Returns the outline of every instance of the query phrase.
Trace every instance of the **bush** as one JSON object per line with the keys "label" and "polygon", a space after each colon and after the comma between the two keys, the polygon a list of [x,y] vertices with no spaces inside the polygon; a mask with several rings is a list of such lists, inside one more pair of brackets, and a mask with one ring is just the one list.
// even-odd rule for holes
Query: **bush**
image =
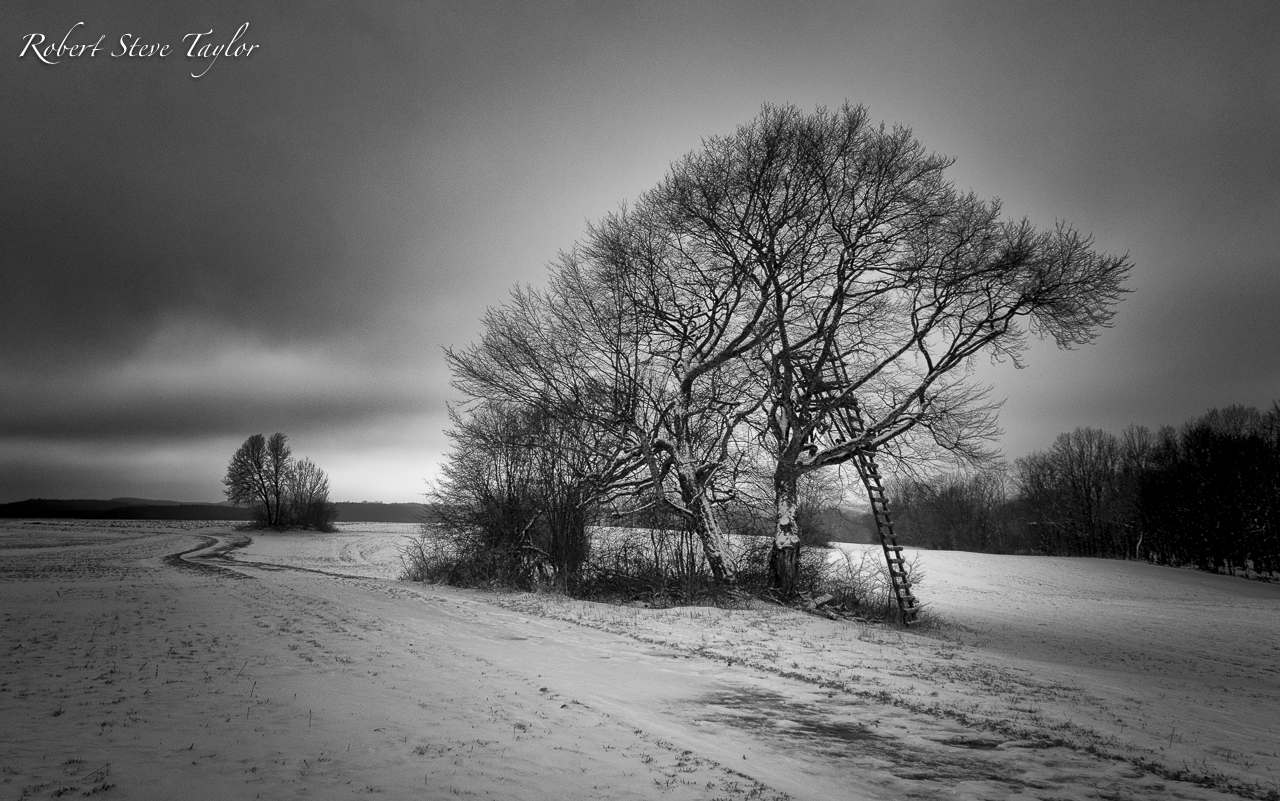
{"label": "bush", "polygon": [[457,554],[449,547],[449,543],[430,525],[424,524],[418,535],[410,538],[398,548],[398,556],[402,566],[400,580],[449,584],[457,584],[457,568],[460,562]]}
{"label": "bush", "polygon": [[507,545],[489,546],[482,536],[470,536],[456,528],[424,524],[419,534],[400,546],[399,557],[402,566],[401,579],[470,587],[498,587],[529,591],[556,583],[555,573],[545,560],[545,554],[534,546]]}
{"label": "bush", "polygon": [[[486,547],[481,536],[466,536],[457,529],[427,524],[400,547],[401,579],[458,586],[536,591],[566,591],[575,597],[608,602],[643,602],[653,608],[704,603],[733,606],[750,597],[782,601],[771,588],[769,560],[772,538],[759,536],[732,537],[738,569],[737,580],[731,587],[716,583],[706,563],[698,537],[685,529],[602,527],[590,528],[590,548],[574,588],[566,590],[540,557],[526,555],[515,549]],[[898,613],[888,569],[878,548],[860,548],[844,551],[823,547],[805,547],[800,552],[796,586],[801,604],[829,595],[834,597],[823,606],[842,615],[870,619],[893,619]],[[913,587],[924,579],[916,558],[905,565]]]}
{"label": "bush", "polygon": [[666,606],[712,600],[725,589],[718,585],[706,560],[700,539],[689,528],[677,527],[632,528],[624,527],[600,527],[592,530],[590,554],[583,568],[581,595],[600,600],[642,600],[653,606]]}
{"label": "bush", "polygon": [[[815,584],[815,593],[835,595],[831,605],[848,613],[868,618],[887,619],[899,614],[888,566],[878,549],[857,549],[852,551],[838,551],[840,557],[826,561]],[[910,583],[913,588],[922,583],[925,577],[917,555],[904,565]]]}

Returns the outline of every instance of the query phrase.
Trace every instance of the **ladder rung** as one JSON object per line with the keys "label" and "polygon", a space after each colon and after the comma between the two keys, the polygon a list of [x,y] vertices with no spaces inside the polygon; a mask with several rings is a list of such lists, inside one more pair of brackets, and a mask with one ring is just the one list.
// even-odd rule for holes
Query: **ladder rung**
{"label": "ladder rung", "polygon": [[858,466],[867,489],[873,516],[885,555],[892,586],[897,597],[904,623],[915,618],[919,610],[918,602],[911,592],[912,585],[905,567],[907,561],[903,555],[904,547],[897,544],[893,531],[890,513],[890,504],[877,467],[871,455],[860,451],[856,456]]}

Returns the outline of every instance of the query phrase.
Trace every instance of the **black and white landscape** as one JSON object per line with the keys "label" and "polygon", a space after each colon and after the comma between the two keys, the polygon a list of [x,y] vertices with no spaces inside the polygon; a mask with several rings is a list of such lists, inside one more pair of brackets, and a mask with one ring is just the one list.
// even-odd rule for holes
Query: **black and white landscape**
{"label": "black and white landscape", "polygon": [[[375,792],[398,798],[1280,799],[1280,166],[1280,9],[1273,3],[429,3],[71,2],[0,6],[6,65],[0,84],[0,798],[341,797]],[[924,611],[910,628],[894,616],[883,560],[900,558]],[[887,486],[905,548],[873,545],[879,493]]]}

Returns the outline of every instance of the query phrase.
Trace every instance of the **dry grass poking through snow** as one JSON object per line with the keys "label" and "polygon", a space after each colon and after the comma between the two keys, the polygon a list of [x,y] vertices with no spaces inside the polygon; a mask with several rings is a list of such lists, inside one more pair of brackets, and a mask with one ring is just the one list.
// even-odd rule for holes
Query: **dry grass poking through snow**
{"label": "dry grass poking through snow", "polygon": [[577,602],[550,595],[488,594],[397,582],[396,545],[413,527],[347,526],[339,534],[266,534],[215,559],[174,560],[173,554],[241,536],[218,526],[9,522],[0,525],[0,601],[4,635],[0,665],[0,799],[100,796],[104,798],[404,797],[766,799],[784,798],[1161,799],[1280,798],[1280,587],[1129,563],[927,552],[919,555],[929,580],[919,589],[936,622],[913,630],[821,618],[777,607],[648,609]]}
{"label": "dry grass poking through snow", "polygon": [[[425,597],[389,580],[364,577],[383,568],[368,561],[370,540],[266,535],[229,556],[225,546],[244,537],[224,526],[8,521],[0,525],[0,600],[5,638],[0,663],[0,799],[95,797],[129,799],[337,798],[373,794],[396,798],[615,799],[633,798],[782,800],[787,796],[700,755],[620,721],[559,690],[565,683],[503,666],[502,635],[473,637],[498,610],[454,594]],[[219,559],[180,563],[172,556],[204,547]],[[272,554],[290,554],[300,565],[269,561]]]}
{"label": "dry grass poking through snow", "polygon": [[931,608],[921,624],[909,630],[855,621],[828,621],[797,611],[757,603],[746,609],[695,607],[659,610],[588,603],[551,595],[506,595],[495,599],[501,606],[615,633],[729,664],[740,664],[883,705],[888,716],[896,709],[948,720],[1004,740],[1042,747],[1057,746],[1127,764],[1162,777],[1220,789],[1249,798],[1280,799],[1280,587],[1136,563],[919,551],[913,555],[937,580],[918,589]]}

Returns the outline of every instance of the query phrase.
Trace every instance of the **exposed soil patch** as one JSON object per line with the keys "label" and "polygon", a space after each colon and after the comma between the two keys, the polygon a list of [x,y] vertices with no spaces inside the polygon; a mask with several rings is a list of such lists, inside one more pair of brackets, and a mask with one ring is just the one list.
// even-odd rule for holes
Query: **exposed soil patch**
{"label": "exposed soil patch", "polygon": [[836,720],[811,706],[797,703],[779,693],[752,687],[739,687],[699,698],[697,702],[707,710],[701,714],[706,720],[725,723],[750,731],[758,736],[784,737],[804,740],[817,751],[845,754],[851,743],[875,740],[877,736],[869,727],[860,722]]}
{"label": "exposed soil patch", "polygon": [[832,758],[866,764],[882,764],[897,778],[919,782],[994,782],[1016,790],[1030,785],[1016,777],[1004,761],[963,754],[967,751],[994,750],[1006,741],[977,734],[907,739],[887,732],[878,732],[878,718],[884,711],[861,704],[853,704],[864,717],[877,719],[873,724],[849,718],[850,704],[837,704],[838,714],[814,704],[798,703],[782,694],[751,687],[736,687],[699,698],[706,711],[699,714],[707,720],[726,724],[749,731],[756,737],[772,740],[794,740],[805,750]]}

